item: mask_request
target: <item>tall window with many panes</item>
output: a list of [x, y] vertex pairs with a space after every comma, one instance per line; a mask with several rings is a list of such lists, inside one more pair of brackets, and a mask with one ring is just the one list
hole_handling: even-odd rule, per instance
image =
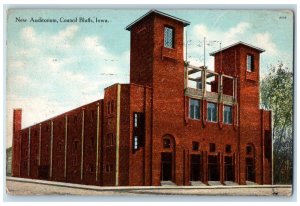
[[133, 148], [133, 152], [134, 152], [139, 149], [139, 148], [144, 146], [145, 126], [145, 120], [144, 113], [138, 112], [134, 112], [133, 115], [133, 143], [132, 141]]
[[223, 118], [223, 122], [226, 124], [232, 124], [232, 107], [228, 105], [224, 105]]
[[164, 30], [164, 47], [169, 48], [174, 48], [174, 32], [173, 28], [169, 27], [165, 27]]
[[189, 102], [190, 106], [189, 104], [189, 117], [192, 119], [200, 119], [200, 100], [196, 99], [192, 99], [192, 97]]
[[211, 122], [217, 122], [217, 105], [216, 103], [208, 102], [207, 105], [207, 120]]

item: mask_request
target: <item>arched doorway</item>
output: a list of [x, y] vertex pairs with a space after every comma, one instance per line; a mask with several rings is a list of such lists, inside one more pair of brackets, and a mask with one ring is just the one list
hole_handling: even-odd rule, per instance
[[246, 147], [246, 161], [245, 159], [246, 165], [246, 181], [256, 182], [255, 181], [255, 149], [253, 145], [254, 144], [248, 144]]
[[161, 154], [161, 181], [174, 181], [174, 177], [175, 173], [174, 170], [175, 166], [174, 161], [175, 163], [175, 154], [174, 156], [175, 150], [175, 140], [173, 136], [169, 135], [165, 135], [162, 139], [162, 146], [163, 146]]

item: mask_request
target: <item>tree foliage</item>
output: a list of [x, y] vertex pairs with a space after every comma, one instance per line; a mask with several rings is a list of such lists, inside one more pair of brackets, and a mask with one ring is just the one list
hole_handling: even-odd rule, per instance
[[292, 184], [293, 153], [293, 131], [292, 127], [293, 123], [293, 73], [286, 67], [281, 63], [275, 66], [273, 64], [270, 68], [269, 73], [261, 82], [261, 108], [268, 109], [272, 110], [272, 122], [273, 148], [273, 158], [274, 184]]

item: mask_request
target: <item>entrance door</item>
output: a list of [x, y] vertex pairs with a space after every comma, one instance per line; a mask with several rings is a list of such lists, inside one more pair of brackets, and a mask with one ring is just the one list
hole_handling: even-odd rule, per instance
[[225, 181], [234, 181], [234, 167], [232, 159], [232, 157], [226, 156], [225, 157]]
[[164, 181], [172, 181], [172, 153], [168, 152], [164, 152], [162, 153], [161, 154], [161, 180]]
[[218, 165], [218, 157], [215, 155], [209, 155], [208, 158], [208, 180], [211, 181], [220, 181], [220, 173]]
[[254, 163], [254, 159], [252, 158], [246, 158], [246, 180], [250, 181], [255, 182], [255, 172]]
[[200, 155], [193, 155], [195, 154], [191, 155], [190, 173], [190, 181], [200, 181], [201, 179], [201, 159]]

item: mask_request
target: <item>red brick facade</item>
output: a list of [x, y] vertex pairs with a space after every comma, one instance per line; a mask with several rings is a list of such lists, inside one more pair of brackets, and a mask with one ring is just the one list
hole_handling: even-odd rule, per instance
[[[260, 184], [271, 184], [272, 173], [271, 140], [271, 112], [259, 109], [259, 55], [263, 50], [241, 42], [212, 54], [215, 58], [215, 79], [210, 82], [205, 82], [212, 74], [205, 68], [196, 68], [183, 61], [183, 38], [184, 28], [189, 22], [155, 11], [151, 11], [126, 28], [131, 34], [130, 77], [130, 84], [115, 84], [105, 89], [104, 98], [27, 128], [21, 129], [21, 109], [14, 110], [13, 153], [13, 176], [20, 177], [105, 186], [140, 185], [161, 185], [161, 181], [171, 181], [178, 185], [189, 185], [200, 181], [205, 184], [215, 181], [225, 184], [229, 181], [244, 185], [248, 181]], [[202, 88], [189, 88], [190, 75], [197, 72], [202, 74], [202, 78], [194, 81], [202, 82]], [[166, 45], [165, 27], [171, 28], [172, 33], [171, 47]], [[247, 72], [247, 59], [250, 54], [252, 70]], [[230, 112], [225, 115], [224, 110], [226, 105]], [[225, 116], [230, 118], [229, 122], [224, 122]], [[200, 104], [193, 107], [193, 100]], [[209, 119], [216, 113], [216, 120]], [[207, 109], [215, 105], [214, 110]], [[194, 111], [196, 118], [191, 116]]]

